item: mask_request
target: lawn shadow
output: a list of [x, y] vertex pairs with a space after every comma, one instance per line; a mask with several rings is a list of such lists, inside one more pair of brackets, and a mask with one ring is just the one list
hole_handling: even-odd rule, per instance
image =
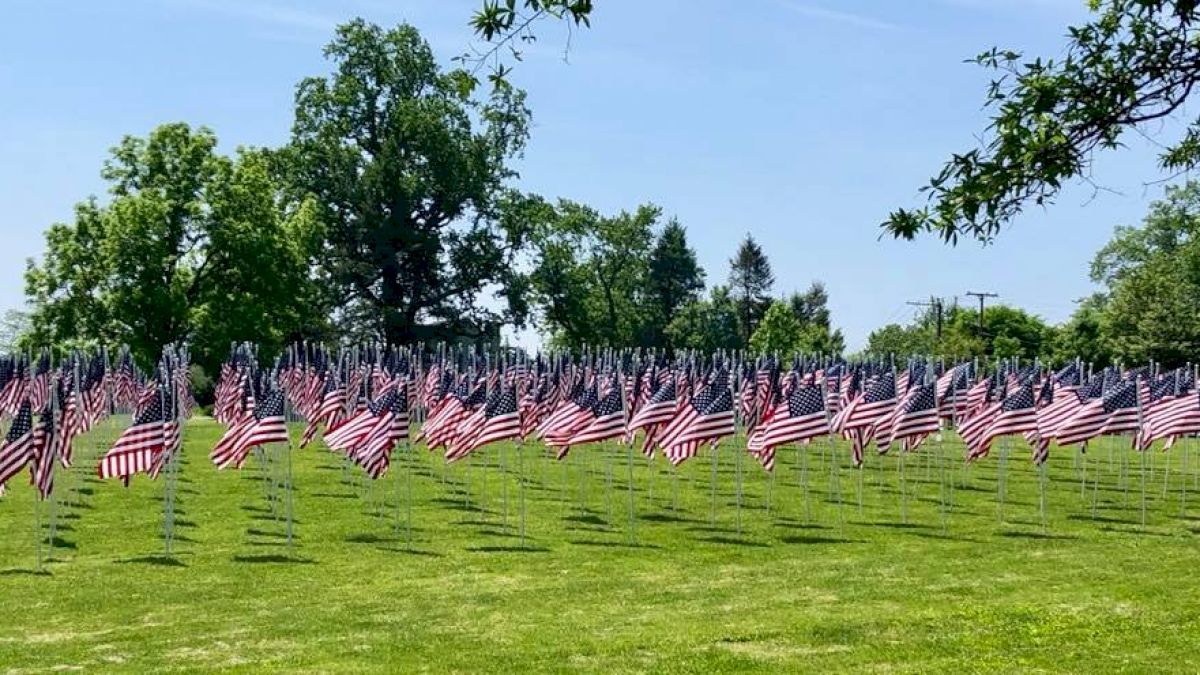
[[576, 540], [566, 540], [569, 544], [593, 547], [612, 548], [645, 549], [657, 549], [662, 550], [661, 546], [653, 544], [620, 542], [585, 540]]
[[376, 549], [386, 552], [428, 557], [444, 557], [444, 554], [433, 551], [424, 550], [412, 548], [381, 546]]
[[281, 563], [304, 564], [314, 564], [317, 562], [310, 558], [302, 558], [286, 554], [280, 554], [247, 555], [241, 554], [233, 556], [232, 561], [240, 563], [254, 564], [263, 563]]
[[863, 540], [821, 536], [807, 535], [789, 535], [779, 538], [783, 543], [792, 544], [855, 544], [868, 543]]
[[1026, 531], [1020, 530], [1006, 530], [999, 533], [999, 536], [1007, 538], [1018, 538], [1040, 540], [1073, 540], [1079, 538], [1073, 535], [1068, 535]]
[[331, 498], [342, 499], [357, 499], [356, 495], [352, 493], [348, 494], [342, 493], [329, 493], [319, 492], [317, 493], [311, 493], [313, 497]]
[[519, 546], [484, 546], [468, 547], [464, 550], [472, 552], [501, 552], [524, 553], [536, 553], [549, 552], [548, 548], [537, 546], [530, 546], [528, 545], [523, 547]]
[[702, 521], [696, 518], [687, 517], [669, 512], [667, 513], [652, 513], [639, 516], [639, 520], [657, 523], [701, 523]]
[[760, 548], [766, 548], [767, 544], [760, 542], [733, 537], [712, 536], [708, 537], [700, 537], [695, 540], [708, 543]]
[[608, 522], [599, 516], [591, 513], [587, 513], [585, 514], [573, 514], [561, 517], [562, 521], [584, 524], [608, 526]]
[[173, 556], [168, 556], [161, 554], [156, 554], [124, 559], [120, 559], [115, 562], [122, 564], [144, 564], [167, 567], [187, 567], [186, 563]]

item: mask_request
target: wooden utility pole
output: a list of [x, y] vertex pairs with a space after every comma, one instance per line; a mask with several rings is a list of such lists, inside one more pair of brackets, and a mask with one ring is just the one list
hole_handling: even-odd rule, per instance
[[928, 302], [909, 301], [906, 304], [914, 306], [929, 307], [933, 309], [935, 316], [935, 344], [940, 344], [943, 328], [944, 303], [941, 298], [931, 297]]
[[982, 338], [984, 334], [984, 307], [986, 298], [998, 298], [999, 294], [988, 292], [978, 292], [968, 291], [965, 295], [976, 297], [979, 299], [980, 308], [978, 325], [979, 329], [979, 336]]

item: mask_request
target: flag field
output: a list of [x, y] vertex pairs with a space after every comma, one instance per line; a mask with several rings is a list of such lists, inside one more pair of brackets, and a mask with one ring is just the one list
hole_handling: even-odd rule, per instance
[[[779, 447], [773, 478], [745, 453], [745, 437], [724, 441], [718, 453], [715, 521], [708, 445], [673, 473], [665, 460], [633, 454], [635, 529], [629, 526], [627, 450], [613, 442], [575, 447], [561, 463], [542, 445], [493, 444], [447, 466], [440, 452], [398, 449], [385, 476], [373, 482], [318, 441], [292, 454], [294, 544], [288, 549], [281, 503], [282, 447], [268, 469], [254, 452], [242, 470], [217, 471], [207, 459], [223, 428], [206, 417], [187, 423], [174, 510], [174, 556], [163, 557], [163, 481], [136, 476], [129, 488], [94, 477], [96, 462], [122, 428], [105, 422], [75, 442], [76, 468], [56, 474], [54, 507], [45, 502], [40, 518], [43, 532], [53, 507], [57, 534], [43, 573], [35, 568], [34, 492], [22, 473], [0, 501], [0, 672], [192, 670], [393, 672], [492, 671], [691, 672], [815, 670], [929, 672], [1070, 670], [1200, 671], [1200, 582], [1196, 574], [1200, 528], [1200, 444], [1193, 438], [1143, 456], [1129, 449], [1129, 437], [1094, 439], [1081, 465], [1074, 449], [1051, 447], [1043, 524], [1038, 472], [1019, 437], [1000, 473], [1003, 439], [987, 457], [964, 468], [964, 446], [955, 436], [929, 440], [901, 460], [897, 448], [881, 458], [870, 448], [862, 471], [850, 467], [850, 444], [819, 439], [803, 449]], [[525, 538], [519, 537], [523, 493]]]

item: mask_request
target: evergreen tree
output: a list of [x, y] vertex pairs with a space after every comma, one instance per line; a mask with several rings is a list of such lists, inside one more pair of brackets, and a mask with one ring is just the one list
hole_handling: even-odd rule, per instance
[[774, 276], [765, 253], [752, 236], [747, 235], [730, 261], [731, 268], [729, 280], [730, 291], [737, 307], [740, 332], [744, 344], [748, 344], [751, 335], [772, 302], [770, 292], [774, 282]]

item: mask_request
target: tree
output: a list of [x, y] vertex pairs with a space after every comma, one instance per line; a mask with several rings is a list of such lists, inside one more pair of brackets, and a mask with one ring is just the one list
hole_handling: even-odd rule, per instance
[[279, 158], [294, 202], [310, 199], [327, 235], [320, 262], [340, 304], [354, 308], [359, 316], [373, 318], [376, 333], [394, 344], [436, 339], [489, 338], [504, 319], [520, 324], [519, 316], [481, 307], [477, 301], [483, 291], [498, 288], [497, 294], [506, 300], [522, 233], [505, 230], [501, 208], [505, 182], [515, 174], [507, 162], [520, 155], [527, 137], [529, 116], [523, 91], [497, 86], [486, 100], [475, 100], [471, 75], [464, 70], [441, 71], [429, 46], [414, 28], [405, 24], [389, 31], [357, 19], [338, 28], [325, 53], [335, 66], [331, 76], [305, 78], [297, 87], [292, 141]]
[[945, 309], [943, 334], [940, 342], [935, 341], [935, 317], [932, 311], [924, 311], [918, 314], [908, 326], [890, 324], [871, 333], [868, 338], [867, 353], [880, 355], [891, 354], [898, 356], [923, 355], [950, 358], [980, 357], [999, 358], [1019, 357], [1026, 360], [1050, 358], [1056, 342], [1056, 331], [1037, 317], [1022, 310], [1004, 305], [994, 305], [985, 309], [982, 332], [979, 328], [979, 312], [952, 306]]
[[0, 352], [13, 353], [29, 345], [24, 344], [28, 341], [30, 328], [30, 316], [28, 312], [16, 309], [9, 309], [0, 316]]
[[805, 344], [804, 327], [787, 302], [775, 302], [767, 310], [749, 342], [751, 350], [761, 353], [775, 352], [787, 357], [804, 350]]
[[648, 278], [649, 300], [652, 306], [651, 337], [653, 346], [665, 346], [665, 326], [671, 321], [682, 306], [698, 299], [705, 283], [705, 273], [698, 263], [695, 252], [688, 246], [685, 228], [675, 219], [670, 219], [659, 235], [649, 258], [649, 274]]
[[739, 349], [742, 345], [736, 305], [727, 286], [717, 286], [711, 290], [709, 299], [690, 303], [683, 307], [666, 327], [665, 333], [670, 345], [675, 349], [693, 349], [708, 353], [719, 350]]
[[504, 64], [501, 54], [505, 51], [515, 62], [523, 59], [522, 45], [536, 42], [537, 37], [533, 29], [536, 24], [547, 19], [564, 21], [569, 27], [578, 26], [588, 27], [593, 9], [593, 0], [488, 0], [484, 0], [482, 7], [472, 15], [470, 24], [476, 35], [491, 45], [487, 49], [461, 55], [458, 60], [475, 63], [476, 67], [490, 64], [492, 71], [489, 78], [497, 86], [506, 86], [511, 67]]
[[1153, 202], [1140, 227], [1120, 226], [1115, 229], [1113, 239], [1098, 251], [1091, 266], [1091, 279], [1106, 288], [1106, 302], [1096, 301], [1081, 309], [1080, 328], [1097, 328], [1099, 345], [1091, 350], [1129, 364], [1153, 360], [1169, 366], [1181, 365], [1200, 356], [1200, 315], [1196, 311], [1200, 298], [1200, 183], [1191, 181], [1181, 186], [1167, 188], [1164, 198]]
[[751, 335], [772, 301], [769, 294], [774, 282], [774, 278], [769, 261], [762, 249], [751, 236], [747, 235], [740, 245], [735, 255], [730, 261], [729, 287], [737, 306], [743, 344], [748, 344]]
[[[1005, 223], [1031, 205], [1050, 204], [1067, 181], [1088, 177], [1095, 153], [1116, 148], [1126, 133], [1161, 134], [1157, 121], [1182, 111], [1200, 77], [1200, 7], [1195, 0], [1089, 0], [1096, 17], [1084, 25], [1073, 27], [1062, 59], [1029, 58], [1018, 52], [994, 48], [977, 56], [974, 62], [1000, 73], [988, 88], [984, 105], [994, 111], [981, 146], [953, 156], [924, 189], [930, 204], [918, 209], [893, 211], [882, 226], [893, 236], [909, 239], [927, 230], [952, 243], [965, 236], [989, 242]], [[1164, 143], [1159, 164], [1168, 171], [1185, 172], [1200, 164], [1200, 119], [1191, 119], [1180, 137]]]
[[529, 236], [536, 265], [529, 275], [530, 296], [554, 342], [560, 346], [579, 347], [590, 344], [618, 347], [648, 344], [650, 333], [661, 333], [661, 329], [647, 330], [651, 251], [655, 226], [662, 211], [653, 205], [642, 205], [634, 213], [622, 212], [612, 217], [602, 216], [593, 209], [570, 201], [561, 201], [557, 206], [539, 209], [540, 221], [530, 226]]
[[1105, 365], [1112, 362], [1113, 356], [1102, 323], [1104, 310], [1107, 300], [1105, 295], [1097, 293], [1081, 300], [1078, 307], [1069, 320], [1059, 328], [1053, 349], [1053, 360], [1056, 365], [1062, 365], [1069, 361], [1079, 358], [1085, 364]]
[[287, 340], [309, 335], [323, 325], [323, 308], [315, 304], [308, 260], [318, 234], [302, 208], [287, 214], [278, 207], [279, 192], [271, 178], [269, 157], [261, 151], [245, 150], [232, 159], [215, 153], [216, 137], [207, 128], [193, 129], [183, 123], [159, 126], [147, 138], [127, 137], [114, 149], [101, 174], [110, 184], [111, 203], [102, 206], [95, 198], [77, 205], [75, 222], [55, 224], [47, 233], [47, 250], [40, 263], [28, 262], [25, 287], [31, 307], [32, 336], [39, 344], [128, 344], [144, 367], [154, 363], [164, 343], [190, 340], [194, 359], [209, 369], [217, 367], [232, 340], [256, 340], [268, 355]]
[[930, 354], [934, 352], [933, 345], [932, 332], [925, 326], [918, 324], [903, 326], [892, 323], [873, 331], [869, 334], [865, 351], [868, 355], [885, 355], [908, 356], [916, 354]]
[[803, 338], [797, 347], [799, 351], [812, 354], [838, 355], [845, 351], [844, 338], [840, 330], [833, 329], [831, 325], [831, 316], [828, 307], [828, 295], [822, 283], [815, 281], [805, 293], [793, 293], [788, 300], [789, 307], [802, 327]]

